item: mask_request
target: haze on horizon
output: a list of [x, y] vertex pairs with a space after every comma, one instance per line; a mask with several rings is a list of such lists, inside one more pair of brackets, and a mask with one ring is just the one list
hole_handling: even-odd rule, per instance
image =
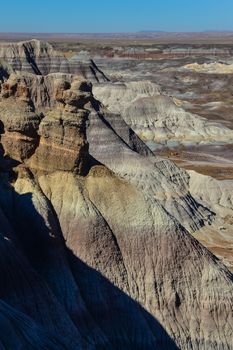
[[197, 1], [189, 0], [120, 0], [116, 1], [102, 0], [89, 0], [88, 2], [72, 0], [42, 0], [34, 2], [30, 2], [27, 0], [12, 0], [10, 2], [1, 2], [1, 11], [2, 13], [0, 25], [0, 32], [18, 32], [41, 33], [103, 33], [149, 31], [188, 32], [203, 31], [229, 31], [233, 30], [233, 22], [232, 18], [233, 8], [233, 0], [195, 0]]

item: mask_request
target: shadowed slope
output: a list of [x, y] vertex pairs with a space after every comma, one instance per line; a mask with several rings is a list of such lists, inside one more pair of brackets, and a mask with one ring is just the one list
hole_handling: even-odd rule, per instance
[[[125, 347], [129, 349], [160, 349], [159, 343], [166, 344], [172, 349], [176, 349], [176, 346], [158, 322], [123, 292], [117, 288], [99, 273], [85, 264], [72, 253], [67, 251], [63, 240], [59, 233], [59, 223], [55, 212], [41, 190], [37, 186], [33, 179], [25, 174], [24, 178], [18, 179], [15, 186], [22, 194], [15, 193], [12, 187], [4, 190], [11, 193], [5, 193], [4, 211], [6, 211], [9, 218], [14, 216], [13, 223], [12, 234], [15, 238], [16, 243], [11, 242], [8, 237], [1, 250], [1, 270], [0, 277], [1, 281], [5, 280], [0, 291], [1, 298], [28, 314], [39, 324], [59, 335], [69, 330], [70, 336], [63, 336], [69, 349], [121, 349]], [[38, 279], [47, 283], [46, 300], [52, 292], [64, 306], [62, 320], [58, 318], [58, 303], [55, 311], [50, 302], [50, 306], [43, 310], [41, 301], [42, 295], [42, 289], [38, 289]], [[33, 300], [29, 304], [30, 291], [23, 286], [33, 284], [34, 292]], [[25, 266], [28, 261], [32, 267], [26, 272], [19, 267], [25, 259]], [[9, 250], [8, 245], [14, 249], [15, 243], [22, 258], [17, 259], [18, 253], [14, 253]], [[74, 324], [65, 325], [65, 318], [69, 315]], [[80, 338], [80, 344], [72, 345], [71, 334], [74, 340]], [[29, 190], [31, 185], [32, 192], [23, 193], [24, 186]], [[33, 274], [37, 275], [37, 284], [33, 278]], [[49, 327], [49, 316], [52, 320], [56, 316]], [[14, 317], [10, 311], [8, 317]], [[43, 349], [42, 345], [38, 345], [38, 349]], [[17, 277], [20, 273], [20, 281]], [[40, 317], [40, 311], [44, 317]], [[0, 340], [4, 336], [0, 334]], [[53, 295], [53, 300], [57, 299]], [[40, 310], [36, 304], [40, 305]]]

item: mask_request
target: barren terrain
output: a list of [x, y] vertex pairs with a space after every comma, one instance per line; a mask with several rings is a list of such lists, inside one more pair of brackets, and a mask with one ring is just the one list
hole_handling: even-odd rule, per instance
[[232, 33], [148, 33], [99, 35], [55, 34], [6, 34], [0, 34], [0, 288], [0, 348], [10, 350], [20, 349], [83, 350], [162, 350], [231, 350], [233, 331], [233, 192], [232, 43]]

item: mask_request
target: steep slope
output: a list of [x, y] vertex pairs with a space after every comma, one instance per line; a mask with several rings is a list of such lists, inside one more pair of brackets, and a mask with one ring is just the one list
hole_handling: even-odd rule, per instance
[[34, 349], [41, 350], [52, 349], [50, 350], [64, 349], [68, 349], [63, 340], [59, 339], [54, 335], [49, 333], [41, 327], [38, 327], [33, 321], [25, 315], [17, 311], [5, 303], [1, 301], [0, 306], [0, 314], [1, 336], [0, 349], [22, 349], [30, 350]]
[[108, 109], [114, 113], [120, 113], [126, 122], [136, 133], [142, 139], [148, 142], [152, 142], [151, 147], [154, 147], [153, 142], [157, 143], [170, 141], [189, 142], [200, 142], [202, 141], [209, 142], [217, 140], [223, 142], [232, 141], [233, 135], [232, 130], [215, 122], [209, 121], [203, 117], [187, 112], [176, 104], [170, 97], [161, 94], [155, 84], [148, 82], [140, 82], [120, 83], [107, 83], [94, 86], [93, 90], [95, 97], [101, 101]]
[[63, 54], [53, 49], [53, 47], [48, 43], [34, 39], [29, 41], [14, 43], [0, 43], [0, 60], [8, 63], [15, 71], [24, 71], [36, 74], [37, 75], [44, 75], [56, 72], [77, 74], [87, 79], [100, 82], [101, 81], [108, 81], [107, 77], [99, 69], [91, 59], [80, 60], [78, 57], [70, 59], [66, 58]]
[[190, 191], [197, 201], [202, 203], [216, 213], [216, 220], [210, 227], [206, 227], [201, 230], [194, 233], [195, 237], [206, 246], [228, 266], [231, 271], [233, 270], [233, 237], [232, 233], [233, 215], [233, 193], [232, 195], [233, 184], [233, 180], [217, 180], [209, 176], [198, 174], [193, 171], [189, 171], [189, 187]]
[[131, 183], [143, 192], [154, 204], [159, 203], [174, 217], [180, 221], [185, 227], [191, 231], [201, 228], [206, 223], [210, 223], [213, 218], [213, 213], [195, 201], [188, 191], [187, 184], [188, 180], [188, 176], [186, 172], [180, 169], [170, 162], [153, 156], [153, 155], [144, 143], [137, 138], [133, 131], [129, 128], [120, 115], [105, 113], [101, 110], [97, 113], [93, 113], [90, 117], [90, 126], [87, 131], [87, 139], [89, 143], [89, 148], [90, 154], [102, 163], [106, 165], [113, 171]]
[[[110, 113], [93, 97], [91, 86], [79, 77], [68, 74], [56, 73], [40, 76], [27, 73], [13, 73], [2, 78], [0, 100], [1, 142], [0, 165], [0, 222], [1, 228], [0, 319], [4, 327], [0, 327], [0, 339], [3, 349], [14, 350], [16, 345], [22, 348], [49, 349], [118, 349], [150, 350], [159, 349], [210, 349], [219, 350], [232, 349], [233, 325], [233, 277], [226, 267], [186, 230], [194, 231], [213, 221], [213, 213], [192, 197], [188, 190], [190, 183], [189, 175], [170, 162], [156, 158], [119, 114]], [[12, 334], [17, 334], [14, 344], [10, 343]], [[39, 336], [42, 343], [37, 342]]]

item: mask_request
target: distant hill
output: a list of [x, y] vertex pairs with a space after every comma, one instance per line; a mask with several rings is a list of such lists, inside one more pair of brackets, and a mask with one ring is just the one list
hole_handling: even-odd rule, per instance
[[168, 33], [166, 31], [158, 30], [141, 30], [143, 31], [138, 31], [138, 33]]

